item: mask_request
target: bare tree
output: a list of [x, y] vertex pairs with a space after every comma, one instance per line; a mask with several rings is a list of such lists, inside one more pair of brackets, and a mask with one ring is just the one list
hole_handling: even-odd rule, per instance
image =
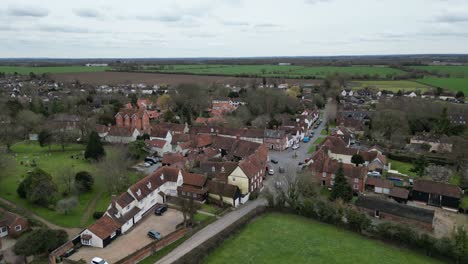
[[66, 192], [67, 194], [71, 194], [73, 190], [74, 186], [74, 181], [76, 172], [74, 168], [69, 166], [62, 166], [60, 170], [58, 172], [58, 177], [59, 183], [63, 188]]
[[130, 165], [130, 161], [129, 161], [126, 148], [122, 146], [115, 146], [111, 151], [107, 151], [105, 157], [99, 162], [98, 166], [98, 176], [96, 180], [103, 180], [108, 192], [113, 194], [118, 193], [124, 191], [129, 187], [130, 183], [130, 178], [128, 168]]
[[185, 227], [186, 227], [190, 226], [193, 222], [194, 217], [200, 207], [194, 200], [193, 197], [185, 198], [179, 197], [178, 200], [178, 204], [183, 215]]
[[61, 213], [66, 215], [78, 205], [78, 201], [77, 197], [72, 197], [64, 199], [58, 201], [56, 205], [56, 210]]
[[327, 121], [329, 123], [334, 123], [336, 122], [337, 114], [337, 107], [338, 109], [336, 102], [333, 100], [329, 100], [326, 104], [325, 109]]

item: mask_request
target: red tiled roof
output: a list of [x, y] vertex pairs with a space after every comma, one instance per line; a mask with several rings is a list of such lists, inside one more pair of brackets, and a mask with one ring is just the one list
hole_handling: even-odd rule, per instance
[[124, 208], [130, 204], [135, 200], [128, 192], [124, 192], [126, 193], [122, 193], [117, 199], [116, 202], [117, 203], [123, 208]]
[[374, 186], [376, 187], [387, 188], [389, 189], [393, 187], [393, 183], [391, 181], [384, 179], [382, 179], [374, 177], [368, 177], [366, 180], [366, 185]]
[[183, 163], [185, 162], [185, 158], [179, 153], [167, 153], [165, 154], [164, 155], [162, 161], [163, 164], [168, 164]]
[[108, 136], [123, 137], [129, 137], [133, 135], [134, 129], [130, 128], [123, 127], [111, 126], [108, 133]]
[[207, 179], [208, 178], [204, 175], [187, 172], [184, 171], [182, 174], [183, 176], [184, 184], [193, 186], [201, 188], [205, 186]]
[[[150, 175], [147, 176], [136, 183], [129, 188], [135, 198], [139, 201], [144, 198], [163, 184], [168, 181], [173, 182], [177, 182], [177, 178], [179, 173], [179, 169], [171, 167], [163, 166]], [[139, 191], [140, 195], [137, 195]]]
[[235, 198], [239, 191], [238, 187], [234, 185], [229, 184], [217, 181], [210, 180], [209, 182], [208, 180], [208, 191], [212, 194], [216, 195], [220, 195], [220, 194], [225, 197]]
[[165, 140], [159, 139], [154, 139], [152, 140], [145, 140], [146, 145], [152, 147], [159, 148], [163, 148], [167, 142]]
[[409, 194], [409, 190], [405, 189], [406, 188], [395, 187], [390, 190], [389, 196], [404, 199], [408, 199]]
[[109, 237], [121, 227], [121, 225], [117, 222], [107, 215], [104, 215], [93, 224], [87, 229], [97, 236], [102, 239], [105, 239]]
[[166, 137], [169, 132], [169, 130], [167, 129], [157, 127], [153, 127], [151, 130], [150, 136], [152, 137], [161, 138], [166, 138]]

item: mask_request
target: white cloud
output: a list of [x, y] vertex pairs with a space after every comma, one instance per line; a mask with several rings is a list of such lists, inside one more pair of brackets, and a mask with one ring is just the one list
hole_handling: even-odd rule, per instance
[[11, 16], [18, 17], [44, 17], [48, 16], [49, 12], [47, 9], [41, 7], [33, 6], [9, 6], [7, 10], [7, 14]]

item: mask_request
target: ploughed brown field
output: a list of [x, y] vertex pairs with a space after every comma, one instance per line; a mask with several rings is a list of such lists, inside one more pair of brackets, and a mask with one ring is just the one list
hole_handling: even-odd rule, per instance
[[[260, 83], [262, 78], [243, 78], [237, 77], [215, 76], [186, 75], [180, 74], [139, 73], [135, 72], [82, 72], [80, 73], [66, 73], [52, 74], [53, 79], [60, 82], [69, 82], [78, 80], [79, 82], [97, 85], [101, 85], [105, 84], [112, 85], [121, 84], [142, 83], [150, 85], [153, 84], [168, 84], [175, 85], [183, 83], [195, 83], [201, 85], [207, 85], [215, 83], [234, 84], [251, 83], [253, 79]], [[291, 85], [298, 84], [320, 84], [322, 80], [290, 79], [282, 79], [280, 80], [276, 80], [277, 83], [287, 83]]]

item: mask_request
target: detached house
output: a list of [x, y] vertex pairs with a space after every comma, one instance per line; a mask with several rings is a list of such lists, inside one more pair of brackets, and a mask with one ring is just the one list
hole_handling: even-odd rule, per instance
[[28, 221], [24, 218], [18, 215], [0, 208], [0, 238], [9, 236], [10, 237], [15, 238], [19, 236], [24, 232], [29, 230], [29, 225]]

